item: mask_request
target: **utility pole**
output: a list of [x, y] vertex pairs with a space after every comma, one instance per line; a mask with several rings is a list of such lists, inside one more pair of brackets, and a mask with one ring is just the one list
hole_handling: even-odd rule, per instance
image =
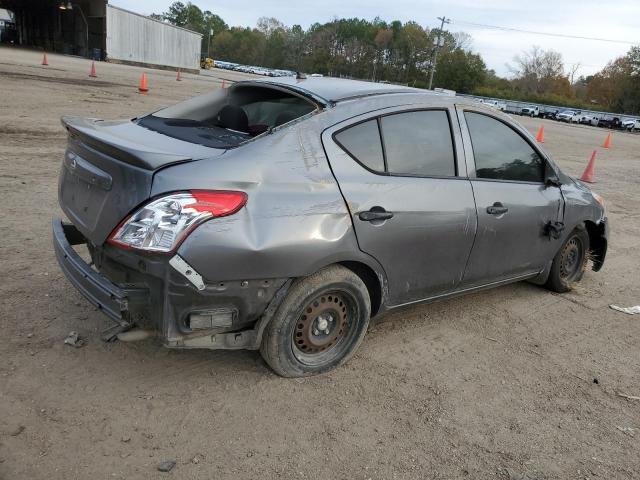
[[213, 34], [213, 28], [210, 28], [209, 31], [208, 43], [207, 54], [207, 58], [210, 58], [210, 51], [211, 41], [211, 37]]
[[448, 24], [452, 21], [444, 16], [436, 18], [441, 21], [441, 26], [439, 30], [438, 35], [436, 39], [434, 39], [434, 48], [432, 58], [430, 73], [428, 88], [432, 89], [433, 78], [436, 66], [438, 50], [444, 45], [444, 39], [442, 35], [443, 33], [444, 23]]

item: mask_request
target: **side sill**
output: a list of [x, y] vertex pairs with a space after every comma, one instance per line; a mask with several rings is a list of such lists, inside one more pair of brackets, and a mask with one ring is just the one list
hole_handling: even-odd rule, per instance
[[504, 285], [534, 278], [541, 274], [540, 270], [529, 273], [490, 283], [458, 290], [435, 296], [396, 305], [389, 306], [388, 309], [390, 310], [411, 305], [425, 303], [429, 303], [463, 295]]

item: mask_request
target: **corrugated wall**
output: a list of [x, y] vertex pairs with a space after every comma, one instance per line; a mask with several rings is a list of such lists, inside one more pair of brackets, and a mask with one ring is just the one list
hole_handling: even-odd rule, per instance
[[199, 69], [201, 42], [201, 35], [187, 30], [169, 25], [107, 4], [106, 50], [108, 59], [125, 62], [188, 69]]

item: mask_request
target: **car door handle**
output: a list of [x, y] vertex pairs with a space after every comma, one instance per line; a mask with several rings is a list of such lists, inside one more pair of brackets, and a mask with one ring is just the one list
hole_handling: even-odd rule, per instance
[[488, 214], [494, 215], [498, 215], [506, 213], [508, 210], [508, 208], [503, 206], [503, 204], [499, 202], [495, 202], [492, 206], [488, 206], [486, 210]]
[[359, 219], [363, 221], [381, 221], [390, 219], [393, 217], [393, 213], [387, 211], [380, 207], [374, 207], [370, 210], [361, 212], [358, 215]]

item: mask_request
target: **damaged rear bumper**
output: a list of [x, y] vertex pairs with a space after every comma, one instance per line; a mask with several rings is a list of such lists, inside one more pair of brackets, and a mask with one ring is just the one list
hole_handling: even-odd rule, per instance
[[86, 240], [72, 224], [63, 223], [60, 219], [54, 219], [52, 224], [54, 248], [57, 260], [63, 272], [75, 288], [92, 304], [121, 326], [126, 327], [131, 326], [129, 312], [147, 304], [148, 298], [148, 290], [141, 288], [122, 288], [114, 284], [102, 275], [91, 268], [71, 246], [86, 243]]
[[[116, 323], [123, 330], [136, 326], [145, 330], [155, 330], [166, 346], [174, 348], [247, 349], [259, 349], [262, 331], [269, 315], [274, 311], [289, 285], [289, 279], [253, 279], [230, 281], [203, 278], [179, 256], [147, 255], [111, 247], [95, 247], [71, 224], [55, 219], [53, 223], [53, 239], [56, 256], [63, 272], [80, 293]], [[87, 264], [72, 246], [87, 243], [96, 269]]]

